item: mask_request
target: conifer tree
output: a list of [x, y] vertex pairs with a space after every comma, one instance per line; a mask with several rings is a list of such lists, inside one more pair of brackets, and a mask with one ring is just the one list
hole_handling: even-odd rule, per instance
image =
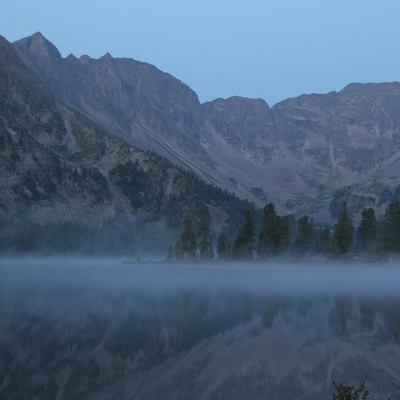
[[279, 219], [276, 213], [274, 205], [271, 202], [264, 207], [263, 214], [263, 224], [261, 232], [259, 238], [258, 250], [258, 254], [262, 257], [266, 257], [275, 254], [279, 246], [280, 239], [279, 230], [278, 223], [279, 225]]
[[210, 226], [208, 221], [202, 216], [199, 221], [198, 237], [199, 241], [199, 256], [201, 260], [211, 260], [214, 258], [214, 254], [211, 241], [210, 234]]
[[290, 246], [291, 240], [290, 227], [289, 218], [288, 216], [280, 217], [278, 215], [278, 235], [279, 233], [278, 242], [278, 251], [281, 252], [285, 250]]
[[231, 253], [231, 245], [229, 241], [229, 239], [226, 233], [222, 233], [218, 236], [217, 241], [217, 252], [218, 260], [226, 260], [230, 259]]
[[373, 208], [370, 208], [362, 210], [361, 215], [362, 218], [359, 226], [357, 230], [357, 248], [364, 250], [375, 250], [377, 234], [377, 221], [375, 216], [375, 212]]
[[352, 221], [348, 215], [346, 203], [343, 203], [342, 209], [340, 213], [338, 218], [338, 222], [335, 224], [335, 228], [333, 238], [334, 248], [337, 253], [342, 254], [346, 254], [350, 250], [353, 240], [353, 234], [354, 230]]
[[296, 251], [300, 253], [307, 253], [311, 251], [315, 248], [315, 231], [313, 226], [308, 216], [304, 214], [298, 221], [297, 228], [297, 232], [295, 240], [293, 246]]
[[196, 254], [196, 238], [194, 233], [192, 229], [192, 220], [189, 218], [185, 218], [183, 221], [183, 228], [182, 232], [180, 236], [178, 250], [178, 258], [187, 260], [191, 260], [195, 258]]
[[379, 227], [378, 235], [379, 237], [379, 243], [382, 249], [387, 251], [394, 252], [400, 252], [400, 202], [396, 202], [391, 204], [390, 204], [385, 213], [382, 221]]
[[252, 259], [253, 257], [254, 246], [255, 228], [254, 214], [252, 210], [247, 210], [245, 213], [245, 221], [239, 231], [235, 240], [234, 245], [232, 251], [232, 258], [238, 260]]

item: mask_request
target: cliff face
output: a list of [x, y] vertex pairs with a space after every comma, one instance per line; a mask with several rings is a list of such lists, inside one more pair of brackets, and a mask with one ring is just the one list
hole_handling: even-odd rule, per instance
[[[203, 179], [262, 206], [268, 201], [274, 202], [280, 212], [310, 213], [322, 219], [330, 220], [329, 203], [338, 190], [350, 187], [365, 187], [375, 180], [383, 180], [386, 189], [394, 193], [398, 181], [387, 183], [386, 179], [400, 172], [399, 151], [400, 128], [399, 123], [400, 83], [366, 84], [351, 84], [341, 91], [320, 95], [305, 95], [284, 101], [271, 108], [262, 100], [236, 97], [200, 104], [196, 94], [180, 81], [150, 65], [129, 59], [114, 59], [108, 54], [96, 61], [87, 56], [62, 58], [55, 47], [38, 33], [13, 44], [22, 59], [40, 78], [51, 91], [71, 107], [83, 113], [102, 127], [125, 141], [142, 149], [148, 149], [193, 172]], [[380, 206], [382, 211], [387, 204], [382, 199], [383, 193], [379, 191], [366, 202], [356, 194], [354, 198], [348, 197], [351, 212], [363, 206]], [[358, 190], [349, 189], [353, 194]]]

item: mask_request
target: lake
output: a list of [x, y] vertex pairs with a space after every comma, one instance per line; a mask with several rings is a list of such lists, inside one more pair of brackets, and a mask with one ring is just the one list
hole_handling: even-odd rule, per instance
[[333, 390], [332, 381], [357, 385], [364, 380], [373, 398], [400, 397], [400, 392], [390, 382], [400, 382], [400, 268], [397, 263], [373, 264], [344, 264], [313, 261], [307, 264], [274, 263], [262, 264], [197, 264], [123, 263], [118, 259], [0, 259], [0, 399], [147, 399], [331, 399]]

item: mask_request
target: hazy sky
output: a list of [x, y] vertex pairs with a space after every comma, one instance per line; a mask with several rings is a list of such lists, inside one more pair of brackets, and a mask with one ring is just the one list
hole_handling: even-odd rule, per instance
[[196, 91], [201, 102], [236, 95], [264, 99], [271, 105], [284, 99], [306, 93], [323, 93], [333, 90], [340, 90], [350, 82], [400, 81], [400, 0], [392, 0], [174, 0], [0, 0], [0, 34], [11, 42], [39, 31], [57, 47], [64, 57], [71, 53], [77, 56], [84, 54], [97, 58], [109, 51], [113, 57], [129, 57], [150, 63], [180, 79]]

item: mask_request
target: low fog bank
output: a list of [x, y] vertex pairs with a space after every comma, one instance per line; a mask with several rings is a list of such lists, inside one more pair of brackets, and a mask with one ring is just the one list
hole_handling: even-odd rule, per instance
[[247, 292], [255, 294], [281, 295], [322, 294], [361, 296], [400, 296], [398, 285], [400, 278], [400, 265], [396, 262], [389, 262], [381, 264], [368, 264], [316, 262], [310, 263], [273, 263], [265, 264], [243, 263], [208, 264], [196, 263], [132, 263], [114, 259], [72, 258], [46, 258], [42, 259], [0, 259], [0, 290], [28, 287], [35, 290], [49, 290], [63, 288], [91, 290], [101, 290], [134, 293], [143, 293], [154, 296], [188, 288], [200, 291], [224, 291]]

